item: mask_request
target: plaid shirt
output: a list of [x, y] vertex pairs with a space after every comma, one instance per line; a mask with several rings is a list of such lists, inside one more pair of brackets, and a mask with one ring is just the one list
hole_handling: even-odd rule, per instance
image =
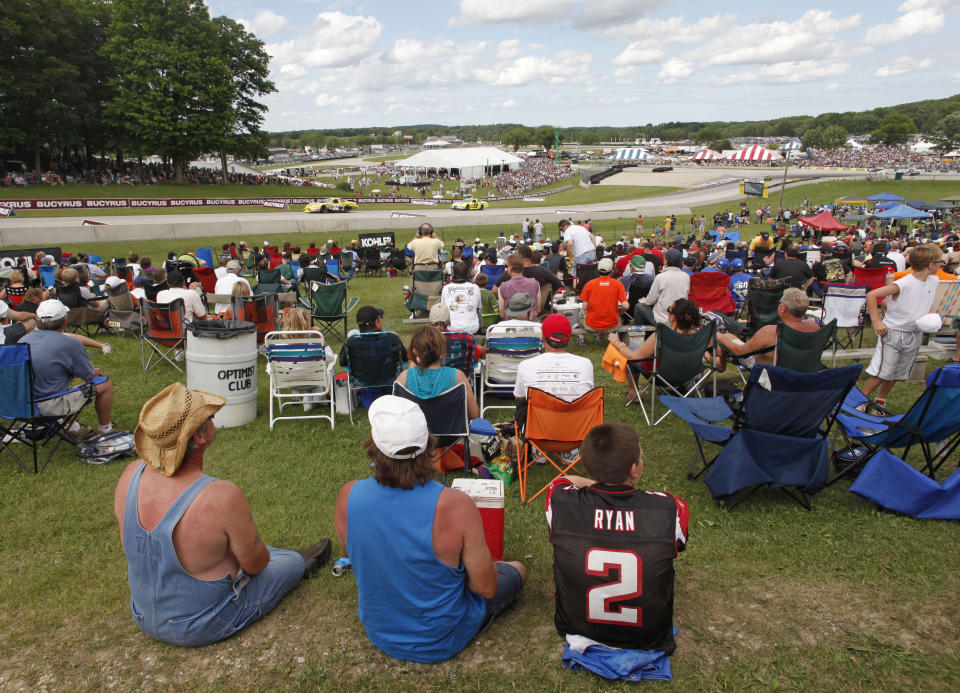
[[473, 374], [474, 365], [477, 358], [477, 349], [472, 334], [465, 332], [445, 332], [446, 346], [444, 365], [457, 368], [469, 377]]
[[398, 335], [392, 332], [370, 332], [357, 334], [349, 337], [340, 354], [340, 365], [348, 369], [351, 379], [361, 387], [385, 386], [393, 383], [407, 359], [406, 350]]

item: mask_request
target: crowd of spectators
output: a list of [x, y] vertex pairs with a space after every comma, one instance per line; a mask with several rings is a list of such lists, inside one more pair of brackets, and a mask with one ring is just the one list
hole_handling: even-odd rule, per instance
[[866, 168], [890, 168], [911, 167], [926, 168], [929, 164], [936, 163], [939, 157], [933, 157], [911, 151], [907, 146], [896, 146], [872, 145], [859, 148], [847, 147], [824, 149], [810, 147], [806, 150], [809, 165], [843, 167]]

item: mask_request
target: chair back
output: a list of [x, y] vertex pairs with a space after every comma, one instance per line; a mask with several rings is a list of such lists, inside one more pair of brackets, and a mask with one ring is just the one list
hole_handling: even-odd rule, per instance
[[258, 283], [272, 285], [280, 285], [282, 277], [281, 272], [277, 267], [272, 269], [260, 269], [258, 276]]
[[380, 250], [376, 246], [372, 246], [365, 249], [363, 254], [364, 268], [368, 272], [381, 269], [382, 262], [381, 264]]
[[412, 277], [412, 290], [410, 298], [406, 302], [406, 308], [411, 311], [429, 309], [431, 303], [430, 299], [441, 295], [443, 283], [443, 275], [441, 269], [414, 269]]
[[887, 439], [885, 443], [886, 447], [903, 447], [911, 441], [921, 438], [929, 444], [945, 440], [960, 430], [960, 365], [948, 364], [933, 371], [928, 377], [926, 382], [927, 388], [899, 421], [886, 432]]
[[339, 260], [334, 258], [329, 259], [325, 260], [325, 266], [328, 273], [329, 274], [335, 277], [340, 277], [340, 264]]
[[866, 286], [868, 291], [880, 288], [886, 285], [886, 275], [892, 271], [893, 267], [880, 267], [876, 268], [858, 267], [854, 267], [854, 284]]
[[196, 257], [200, 260], [204, 261], [205, 265], [204, 269], [209, 269], [213, 270], [215, 266], [213, 253], [210, 247], [198, 248], [195, 253]]
[[325, 341], [321, 332], [317, 330], [274, 332], [265, 335], [264, 341], [271, 379], [275, 387], [290, 388], [315, 386], [326, 381], [328, 366]]
[[598, 263], [587, 263], [576, 265], [576, 291], [579, 293], [588, 282], [599, 276]]
[[730, 288], [730, 277], [723, 272], [695, 272], [691, 278], [689, 298], [700, 307], [702, 311], [711, 311], [728, 314], [735, 312], [736, 308]]
[[150, 301], [156, 301], [156, 298], [159, 293], [169, 288], [168, 283], [165, 281], [159, 284], [144, 284], [142, 287], [144, 290], [145, 297]]
[[566, 401], [535, 387], [530, 387], [528, 391], [526, 415], [524, 427], [524, 437], [537, 443], [540, 448], [546, 451], [565, 451], [579, 446], [588, 432], [594, 427], [603, 423], [604, 417], [604, 388], [596, 387], [571, 402]]
[[774, 280], [769, 280], [755, 277], [750, 279], [748, 285], [747, 300], [748, 322], [750, 332], [754, 333], [766, 325], [776, 324], [779, 320], [778, 307], [784, 291], [790, 287], [790, 279], [786, 278]]
[[494, 265], [482, 264], [480, 270], [480, 272], [484, 274], [488, 277], [487, 288], [491, 290], [496, 282], [505, 271], [505, 265]]
[[801, 372], [810, 373], [820, 371], [826, 368], [821, 360], [822, 354], [834, 340], [837, 328], [836, 321], [831, 321], [814, 332], [802, 332], [783, 324], [778, 325], [774, 361], [779, 367]]
[[79, 284], [75, 282], [68, 284], [60, 284], [56, 291], [58, 299], [69, 309], [82, 308], [86, 306], [86, 301], [82, 298]]
[[347, 282], [339, 282], [332, 284], [327, 284], [316, 281], [310, 281], [309, 286], [312, 315], [321, 318], [336, 318], [344, 314], [347, 297]]
[[683, 334], [675, 331], [663, 323], [657, 324], [656, 335], [657, 341], [654, 360], [656, 375], [677, 389], [699, 376], [704, 370], [704, 354], [714, 341], [716, 330], [716, 322], [709, 321], [696, 332], [691, 334]]
[[386, 331], [353, 334], [345, 342], [346, 363], [349, 370], [349, 378], [359, 387], [385, 387], [391, 385], [402, 370], [403, 362], [402, 344], [395, 333]]
[[528, 358], [538, 355], [542, 346], [541, 331], [539, 327], [504, 327], [499, 323], [487, 329], [486, 338], [485, 378], [488, 382], [507, 383], [515, 383], [518, 364]]
[[444, 332], [446, 346], [443, 365], [453, 367], [463, 372], [466, 377], [472, 377], [475, 365], [475, 346], [473, 335], [467, 332]]
[[194, 274], [199, 282], [200, 282], [204, 292], [210, 294], [214, 294], [217, 280], [215, 270], [210, 267], [200, 267], [194, 269]]
[[109, 305], [111, 309], [119, 311], [135, 311], [133, 299], [128, 287], [125, 283], [123, 283], [107, 289], [108, 299]]
[[340, 255], [340, 270], [345, 273], [349, 274], [352, 270], [354, 265], [353, 253], [344, 251]]
[[825, 284], [823, 300], [824, 322], [836, 321], [838, 328], [857, 328], [863, 324], [863, 313], [866, 303], [866, 296], [870, 287], [863, 286], [840, 284]]
[[173, 347], [180, 343], [185, 337], [184, 319], [185, 315], [185, 307], [182, 297], [168, 303], [157, 303], [147, 299], [145, 312], [146, 326], [147, 331], [144, 336], [149, 339], [165, 347]]
[[277, 330], [279, 321], [278, 298], [276, 293], [264, 293], [254, 296], [231, 296], [231, 303], [234, 319], [255, 323], [257, 331], [257, 342], [263, 344], [266, 334]]
[[44, 288], [49, 288], [55, 285], [56, 279], [55, 277], [56, 267], [51, 265], [40, 265], [37, 269], [41, 277]]
[[441, 439], [445, 438], [464, 437], [469, 436], [469, 421], [467, 410], [466, 383], [459, 383], [432, 398], [420, 399], [399, 383], [394, 381], [392, 394], [414, 402], [419, 406], [425, 417], [429, 433]]
[[0, 345], [0, 387], [5, 395], [0, 398], [0, 418], [10, 420], [29, 418], [37, 415], [33, 399], [33, 378], [30, 347], [26, 342], [6, 345]]

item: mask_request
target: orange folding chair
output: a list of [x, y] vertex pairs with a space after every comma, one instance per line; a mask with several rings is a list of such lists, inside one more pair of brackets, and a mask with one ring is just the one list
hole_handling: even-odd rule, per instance
[[[575, 468], [580, 456], [571, 462], [558, 463], [548, 454], [568, 452], [579, 447], [587, 433], [594, 427], [603, 423], [604, 391], [598, 386], [570, 403], [537, 388], [530, 387], [528, 391], [526, 415], [523, 431], [518, 431], [517, 440], [518, 476], [521, 502], [530, 502], [545, 491], [553, 481]], [[534, 495], [527, 497], [528, 470], [541, 455], [546, 458], [558, 473]]]
[[177, 350], [183, 348], [186, 336], [184, 324], [185, 310], [183, 299], [179, 298], [169, 303], [158, 303], [147, 300], [144, 307], [145, 319], [141, 325], [141, 360], [143, 371], [147, 372], [164, 360], [182, 373], [182, 369], [173, 357]]
[[[266, 334], [277, 330], [279, 326], [279, 320], [278, 297], [276, 293], [265, 293], [255, 296], [231, 296], [233, 313], [236, 319], [255, 323], [257, 330], [257, 343], [263, 345]], [[260, 349], [261, 354], [266, 355], [265, 349]]]

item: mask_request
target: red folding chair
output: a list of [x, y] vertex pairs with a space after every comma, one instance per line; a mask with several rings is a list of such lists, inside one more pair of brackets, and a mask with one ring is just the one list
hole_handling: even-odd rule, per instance
[[214, 269], [207, 267], [199, 267], [193, 269], [193, 272], [199, 282], [200, 282], [205, 293], [210, 294], [216, 294], [215, 289], [217, 278]]
[[737, 310], [730, 288], [730, 278], [727, 274], [720, 272], [701, 272], [693, 273], [690, 285], [689, 298], [700, 307], [702, 311], [711, 311], [726, 314], [732, 314]]

